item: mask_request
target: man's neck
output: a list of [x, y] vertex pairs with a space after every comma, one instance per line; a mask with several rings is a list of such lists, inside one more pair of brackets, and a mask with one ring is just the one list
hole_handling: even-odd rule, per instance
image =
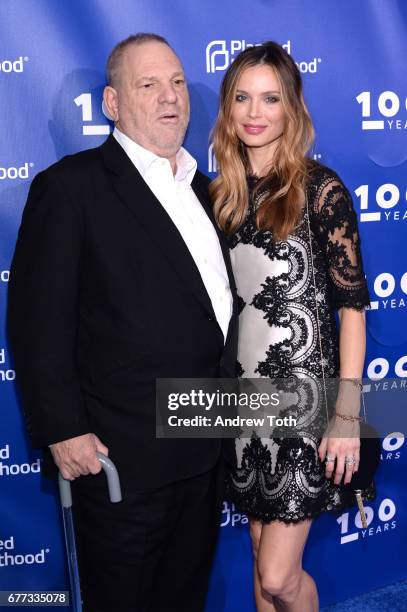
[[138, 142], [130, 135], [124, 131], [118, 123], [116, 122], [115, 127], [121, 134], [125, 136], [131, 140], [140, 147], [161, 158], [168, 159], [174, 176], [175, 176], [177, 171], [177, 167], [176, 158], [177, 152], [170, 156], [164, 152], [158, 150], [154, 150], [146, 147], [142, 144]]

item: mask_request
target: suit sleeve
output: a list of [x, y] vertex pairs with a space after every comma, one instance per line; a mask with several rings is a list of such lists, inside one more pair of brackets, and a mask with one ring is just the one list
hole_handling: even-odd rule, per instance
[[85, 406], [79, 383], [75, 360], [75, 340], [77, 331], [81, 252], [83, 247], [84, 231], [81, 213], [76, 203], [68, 198], [68, 189], [61, 184], [56, 175], [49, 170], [37, 175], [32, 184], [22, 220], [10, 273], [8, 312], [8, 325], [9, 339], [29, 435], [34, 446], [40, 447], [89, 432]]

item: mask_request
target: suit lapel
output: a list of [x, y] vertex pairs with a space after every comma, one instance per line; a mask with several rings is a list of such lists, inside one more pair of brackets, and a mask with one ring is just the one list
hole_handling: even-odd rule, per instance
[[111, 135], [101, 147], [101, 153], [108, 168], [116, 175], [113, 181], [114, 188], [121, 201], [137, 218], [139, 223], [149, 234], [156, 247], [170, 263], [181, 281], [182, 285], [190, 289], [196, 298], [201, 303], [211, 316], [215, 317], [211, 301], [202, 280], [198, 269], [181, 235], [168, 214], [149, 188], [122, 148]]

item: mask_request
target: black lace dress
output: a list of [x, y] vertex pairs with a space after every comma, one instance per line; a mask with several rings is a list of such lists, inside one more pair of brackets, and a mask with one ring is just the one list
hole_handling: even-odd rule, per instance
[[[295, 233], [283, 241], [274, 241], [271, 231], [260, 231], [256, 228], [254, 212], [262, 196], [261, 191], [251, 203], [249, 213], [244, 223], [230, 240], [232, 262], [240, 301], [238, 375], [245, 378], [267, 377], [271, 378], [306, 377], [318, 381], [339, 376], [338, 334], [334, 311], [344, 306], [360, 310], [369, 305], [369, 297], [362, 267], [356, 217], [349, 192], [334, 172], [315, 163], [307, 192], [307, 204]], [[237, 469], [228, 475], [227, 495], [240, 511], [267, 522], [277, 519], [286, 522], [297, 522], [330, 510], [339, 511], [354, 504], [353, 493], [325, 478], [325, 466], [318, 458], [319, 438], [307, 432], [306, 437], [276, 437], [274, 430], [269, 438], [254, 435], [236, 439]], [[372, 487], [363, 493], [367, 501], [375, 496]], [[249, 194], [253, 191], [254, 181], [249, 178]]]

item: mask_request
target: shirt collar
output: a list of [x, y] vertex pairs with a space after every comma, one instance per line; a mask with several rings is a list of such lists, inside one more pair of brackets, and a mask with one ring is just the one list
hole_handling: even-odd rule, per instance
[[[165, 159], [169, 166], [169, 161], [164, 158], [160, 157], [137, 143], [115, 127], [113, 132], [113, 136], [122, 147], [143, 178], [149, 170], [151, 168]], [[185, 181], [190, 185], [197, 169], [197, 161], [181, 146], [176, 155], [177, 171], [176, 170], [175, 180], [180, 182]]]

